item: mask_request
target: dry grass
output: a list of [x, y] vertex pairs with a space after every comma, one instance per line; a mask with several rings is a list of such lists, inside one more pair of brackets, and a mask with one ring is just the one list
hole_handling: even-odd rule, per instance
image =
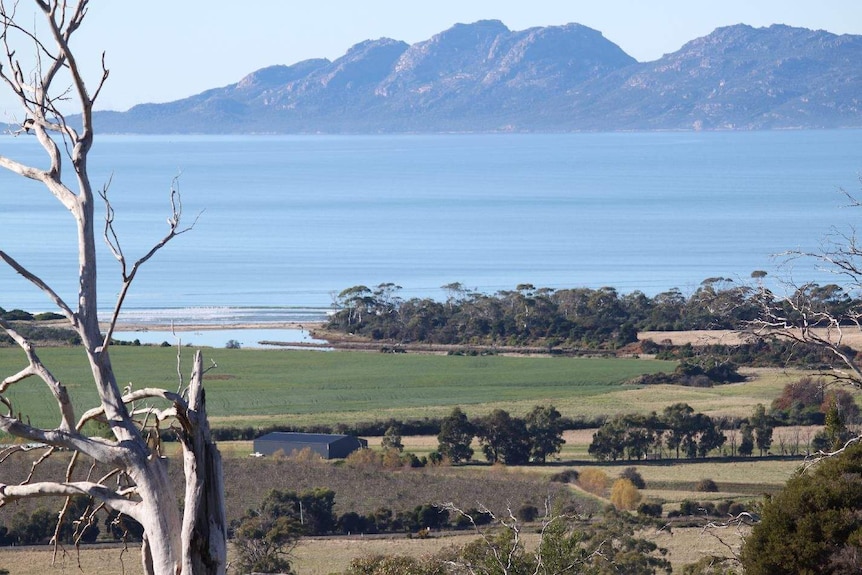
[[[472, 534], [455, 534], [425, 539], [357, 537], [345, 538], [311, 538], [303, 540], [294, 552], [293, 564], [298, 575], [326, 575], [343, 572], [354, 558], [377, 554], [399, 554], [421, 557], [431, 555], [445, 547], [464, 545], [476, 537]], [[52, 566], [50, 548], [5, 548], [0, 551], [0, 565], [12, 575], [142, 575], [138, 548], [131, 548], [124, 553], [118, 548], [82, 548], [79, 556], [72, 548]], [[675, 528], [671, 530], [641, 532], [640, 536], [655, 541], [659, 546], [669, 549], [668, 557], [676, 571], [706, 555], [730, 556], [730, 551], [721, 541], [738, 551], [742, 535], [734, 529], [706, 530], [699, 528]], [[529, 549], [536, 545], [537, 535], [528, 533], [524, 539]]]
[[668, 550], [668, 560], [672, 563], [675, 573], [681, 571], [683, 566], [696, 562], [706, 555], [730, 558], [741, 549], [744, 537], [751, 530], [745, 527], [738, 529], [734, 527], [705, 529], [700, 527], [689, 527], [641, 533], [642, 537], [652, 540], [658, 545]]
[[383, 554], [394, 554], [420, 557], [432, 555], [446, 546], [461, 546], [476, 538], [473, 534], [458, 534], [424, 539], [401, 537], [387, 538], [362, 537], [340, 538], [317, 538], [304, 540], [294, 552], [294, 565], [299, 575], [325, 575], [344, 572], [354, 558]]
[[88, 575], [92, 574], [105, 575], [143, 575], [139, 547], [130, 547], [126, 550], [116, 546], [106, 547], [82, 547], [79, 554], [73, 547], [58, 555], [56, 560], [52, 565], [52, 551], [49, 546], [44, 547], [0, 548], [0, 567], [8, 570], [10, 575]]
[[[742, 332], [731, 330], [690, 330], [688, 331], [646, 331], [638, 333], [638, 339], [642, 341], [649, 340], [660, 344], [668, 341], [677, 346], [689, 344], [694, 346], [717, 345], [738, 345], [752, 340], [752, 336]], [[862, 351], [862, 330], [847, 330], [841, 332], [841, 342], [855, 350]], [[812, 330], [818, 337], [828, 340], [835, 340], [838, 334], [833, 330], [829, 330], [824, 327]]]

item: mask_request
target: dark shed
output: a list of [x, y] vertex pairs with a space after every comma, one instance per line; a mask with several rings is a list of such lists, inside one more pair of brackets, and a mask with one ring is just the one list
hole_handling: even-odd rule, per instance
[[358, 437], [347, 435], [324, 434], [289, 432], [272, 432], [254, 440], [253, 444], [255, 452], [265, 455], [272, 455], [280, 450], [286, 455], [308, 448], [325, 459], [344, 458], [358, 449], [367, 447], [367, 441]]

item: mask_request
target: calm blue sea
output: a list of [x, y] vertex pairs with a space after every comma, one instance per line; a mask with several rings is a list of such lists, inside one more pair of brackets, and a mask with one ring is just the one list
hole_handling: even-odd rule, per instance
[[[801, 280], [830, 280], [807, 263], [779, 270], [773, 255], [789, 249], [816, 249], [826, 235], [862, 220], [862, 210], [848, 209], [839, 189], [858, 192], [862, 158], [862, 131], [790, 131], [745, 133], [634, 133], [543, 135], [291, 136], [276, 137], [116, 136], [98, 138], [90, 164], [94, 185], [109, 182], [122, 246], [130, 259], [140, 255], [166, 231], [171, 180], [178, 175], [186, 223], [197, 223], [144, 266], [127, 303], [128, 318], [207, 322], [304, 320], [317, 317], [332, 304], [333, 294], [353, 285], [394, 282], [403, 287], [402, 296], [445, 296], [440, 286], [454, 281], [490, 294], [523, 283], [552, 288], [614, 286], [624, 293], [641, 290], [651, 295], [676, 287], [690, 293], [707, 277], [722, 276], [745, 282], [754, 269]], [[2, 173], [0, 180], [0, 247], [41, 276], [70, 301], [74, 301], [76, 264], [71, 216], [39, 186]], [[8, 268], [0, 268], [0, 307], [50, 310], [47, 300]], [[100, 260], [101, 308], [110, 308], [118, 288], [118, 267], [105, 249]], [[41, 157], [32, 137], [0, 139], [0, 153], [26, 161]]]

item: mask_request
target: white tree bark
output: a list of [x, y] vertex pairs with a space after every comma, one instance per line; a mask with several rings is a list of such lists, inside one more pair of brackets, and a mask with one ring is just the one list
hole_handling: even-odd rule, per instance
[[[109, 208], [104, 236], [120, 265], [122, 285], [106, 335], [101, 332], [97, 312], [96, 220], [94, 213], [94, 194], [88, 174], [88, 155], [93, 142], [92, 109], [109, 72], [102, 63], [102, 74], [94, 92], [89, 92], [68, 44], [87, 14], [88, 0], [79, 0], [71, 6], [66, 0], [32, 0], [47, 22], [47, 38], [32, 33], [25, 18], [18, 19], [18, 5], [9, 6], [0, 0], [0, 49], [5, 56], [0, 77], [20, 102], [25, 116], [20, 133], [34, 133], [50, 161], [48, 170], [32, 167], [0, 153], [0, 167], [43, 184], [73, 216], [77, 227], [79, 289], [76, 305], [69, 305], [52, 288], [1, 249], [0, 258], [42, 292], [55, 304], [82, 341], [82, 351], [88, 359], [100, 403], [76, 420], [69, 393], [38, 356], [36, 348], [9, 323], [0, 320], [0, 328], [13, 338], [24, 353], [25, 366], [0, 382], [0, 400], [6, 409], [0, 416], [0, 431], [51, 447], [40, 461], [62, 448], [76, 452], [66, 477], [53, 482], [26, 482], [21, 485], [0, 485], [0, 506], [22, 498], [84, 495], [139, 522], [145, 528], [142, 561], [146, 572], [160, 575], [224, 573], [226, 557], [225, 524], [221, 461], [207, 424], [201, 355], [197, 353], [190, 385], [184, 394], [149, 388], [123, 395], [117, 383], [109, 353], [111, 336], [124, 299], [139, 268], [170, 240], [187, 230], [180, 227], [181, 208], [175, 189], [171, 191], [172, 212], [167, 233], [150, 251], [129, 266], [112, 226], [113, 215], [105, 187], [99, 192]], [[142, 425], [156, 425], [169, 417], [178, 424], [186, 483], [184, 513], [181, 519], [178, 494], [168, 477], [166, 460], [145, 441]], [[20, 420], [7, 393], [12, 386], [42, 383], [49, 388], [57, 404], [58, 425], [50, 429], [39, 428]], [[80, 455], [111, 466], [115, 471], [96, 481], [71, 481], [71, 472]], [[86, 422], [95, 419], [106, 422], [114, 438], [87, 437], [81, 430]], [[72, 99], [79, 105], [80, 127], [70, 126], [57, 104]], [[18, 46], [22, 39], [35, 49], [35, 62], [22, 65], [18, 59]], [[129, 405], [142, 399], [164, 403], [164, 407], [130, 412]], [[123, 487], [108, 485], [109, 478], [124, 477]]]

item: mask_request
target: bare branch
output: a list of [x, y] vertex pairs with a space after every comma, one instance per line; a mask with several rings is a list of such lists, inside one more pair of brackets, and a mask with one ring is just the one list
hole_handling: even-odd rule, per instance
[[73, 429], [74, 419], [74, 410], [66, 388], [60, 383], [40, 360], [31, 344], [4, 320], [0, 318], [0, 326], [19, 346], [25, 353], [29, 363], [28, 367], [13, 376], [4, 380], [0, 386], [0, 393], [5, 392], [9, 385], [16, 383], [29, 376], [38, 375], [48, 387], [57, 402], [61, 417], [60, 430], [67, 431]]
[[137, 502], [131, 501], [122, 495], [102, 485], [92, 482], [37, 482], [23, 485], [16, 485], [0, 484], [0, 506], [25, 498], [85, 495], [102, 501], [113, 509], [134, 518], [139, 517]]
[[122, 285], [103, 340], [102, 349], [106, 349], [109, 345], [119, 317], [120, 312], [132, 283], [140, 267], [150, 259], [174, 238], [193, 229], [201, 215], [199, 213], [190, 226], [181, 229], [182, 205], [178, 187], [179, 176], [175, 176], [172, 182], [170, 193], [171, 213], [167, 220], [169, 230], [160, 240], [154, 244], [148, 252], [134, 263], [128, 271], [126, 261], [113, 225], [113, 211], [107, 195], [108, 185], [101, 190], [100, 194], [106, 205], [105, 241], [120, 264], [122, 276]]
[[14, 259], [6, 253], [0, 250], [0, 258], [4, 261], [18, 273], [42, 291], [46, 293], [68, 319], [73, 328], [77, 326], [77, 320], [74, 313], [60, 296], [36, 275], [31, 273]]

